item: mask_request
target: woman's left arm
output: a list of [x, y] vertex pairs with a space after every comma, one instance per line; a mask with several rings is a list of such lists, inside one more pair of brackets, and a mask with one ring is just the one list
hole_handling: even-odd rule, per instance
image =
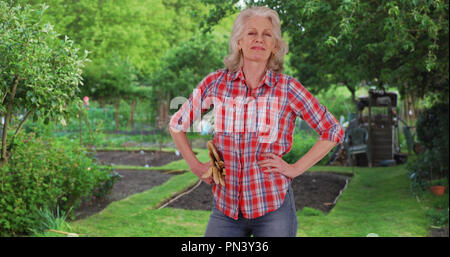
[[293, 178], [303, 173], [327, 155], [333, 147], [342, 142], [344, 134], [343, 129], [333, 115], [329, 112], [325, 106], [321, 105], [317, 99], [296, 80], [292, 78], [289, 84], [289, 101], [291, 109], [294, 113], [305, 121], [315, 130], [319, 133], [319, 139], [311, 149], [294, 164], [287, 164], [281, 157], [271, 153], [265, 154], [266, 159], [258, 162], [261, 167], [272, 167], [264, 172], [279, 172], [284, 175]]
[[274, 154], [270, 153], [266, 153], [261, 156], [265, 158], [265, 160], [259, 161], [258, 164], [262, 167], [270, 167], [263, 172], [278, 172], [290, 178], [294, 178], [300, 175], [321, 160], [325, 156], [327, 155], [334, 146], [336, 146], [337, 142], [330, 141], [326, 140], [318, 140], [310, 150], [304, 155], [294, 164], [289, 164], [280, 157]]

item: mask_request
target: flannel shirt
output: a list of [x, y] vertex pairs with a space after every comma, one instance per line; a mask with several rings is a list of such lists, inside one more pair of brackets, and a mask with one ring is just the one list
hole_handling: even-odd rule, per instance
[[262, 153], [272, 153], [281, 157], [290, 151], [293, 141], [293, 134], [297, 117], [303, 119], [320, 135], [318, 140], [326, 140], [342, 143], [344, 132], [341, 126], [332, 114], [304, 87], [295, 78], [268, 70], [258, 88], [252, 89], [246, 85], [242, 69], [236, 72], [230, 72], [226, 69], [221, 69], [206, 76], [199, 84], [189, 98], [171, 118], [169, 126], [175, 130], [187, 132], [195, 121], [212, 106], [214, 106], [214, 123], [215, 128], [214, 143], [225, 164], [226, 171], [225, 186], [213, 184], [212, 191], [217, 208], [227, 216], [237, 220], [240, 211], [245, 218], [256, 218], [278, 209], [283, 203], [289, 184], [292, 179], [277, 172], [264, 173], [265, 167], [260, 167], [257, 163]]

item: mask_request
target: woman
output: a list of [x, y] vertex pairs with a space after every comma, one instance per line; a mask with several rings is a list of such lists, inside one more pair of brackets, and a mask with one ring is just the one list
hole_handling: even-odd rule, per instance
[[[336, 144], [341, 142], [344, 132], [337, 120], [294, 78], [282, 74], [284, 56], [287, 52], [287, 44], [282, 40], [278, 13], [266, 7], [252, 7], [241, 12], [235, 20], [230, 40], [230, 55], [224, 59], [226, 68], [210, 74], [203, 79], [189, 99], [173, 117], [170, 122], [170, 132], [179, 150], [195, 175], [208, 184], [212, 184], [212, 177], [202, 178], [212, 163], [201, 163], [193, 153], [185, 133], [201, 111], [214, 104], [215, 124], [216, 131], [213, 142], [223, 158], [226, 170], [225, 185], [213, 184], [214, 207], [204, 236], [296, 236], [298, 223], [292, 189], [290, 185], [291, 180], [300, 175], [324, 157]], [[288, 164], [281, 157], [291, 149], [296, 117], [300, 117], [319, 133], [319, 139], [313, 147], [294, 164]]]

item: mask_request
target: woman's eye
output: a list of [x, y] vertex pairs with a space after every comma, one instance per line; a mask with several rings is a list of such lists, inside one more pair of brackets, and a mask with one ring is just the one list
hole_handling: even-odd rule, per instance
[[265, 36], [271, 37], [271, 34], [265, 34]]
[[256, 33], [253, 32], [249, 32], [248, 35], [254, 35]]

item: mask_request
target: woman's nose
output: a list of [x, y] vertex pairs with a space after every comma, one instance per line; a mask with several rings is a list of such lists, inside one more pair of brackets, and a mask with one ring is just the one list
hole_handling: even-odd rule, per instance
[[262, 43], [263, 41], [263, 36], [261, 35], [257, 35], [255, 39], [256, 42]]

